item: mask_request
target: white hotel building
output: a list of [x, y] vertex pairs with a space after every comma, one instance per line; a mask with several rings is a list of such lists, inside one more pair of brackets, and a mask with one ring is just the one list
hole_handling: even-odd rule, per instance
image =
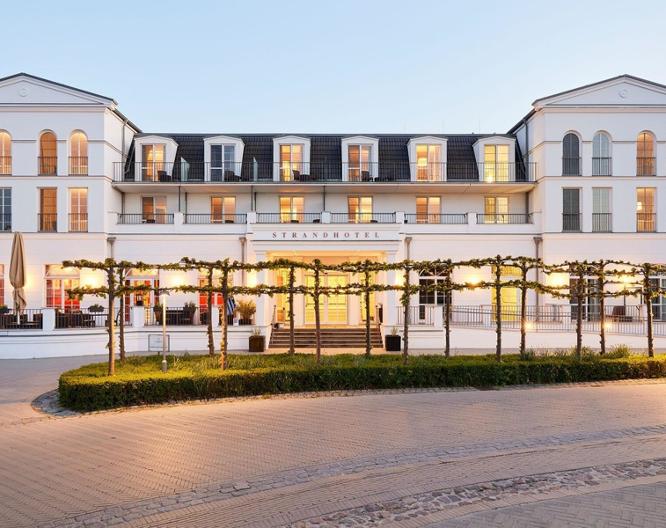
[[[532, 110], [505, 134], [307, 134], [299, 133], [261, 134], [225, 132], [210, 134], [144, 133], [123, 114], [111, 98], [22, 73], [0, 79], [0, 305], [12, 306], [9, 265], [13, 233], [23, 232], [26, 250], [28, 307], [37, 310], [21, 325], [0, 324], [0, 357], [88, 352], [104, 343], [104, 326], [88, 317], [67, 319], [61, 313], [84, 313], [101, 299], [68, 300], [64, 290], [72, 285], [99, 284], [100, 278], [89, 272], [64, 269], [58, 264], [65, 259], [128, 259], [160, 264], [177, 261], [183, 256], [251, 262], [281, 257], [337, 263], [347, 260], [464, 259], [501, 255], [541, 256], [548, 264], [570, 259], [616, 258], [666, 263], [666, 85], [624, 75], [535, 100]], [[415, 295], [413, 348], [437, 349], [442, 347], [441, 298]], [[175, 308], [192, 301], [198, 308], [188, 324], [172, 324], [172, 348], [204, 350], [204, 308], [197, 295], [171, 294], [168, 304]], [[156, 300], [152, 294], [130, 296], [126, 314], [130, 348], [145, 349]], [[331, 326], [361, 326], [362, 312], [358, 297], [333, 296], [322, 301], [322, 320]], [[266, 335], [287, 317], [284, 298], [259, 298], [253, 323]], [[493, 347], [492, 325], [457, 326], [453, 348]], [[384, 332], [399, 323], [396, 293], [376, 294], [372, 316]], [[198, 275], [155, 271], [134, 274], [131, 279], [156, 287], [197, 282]], [[490, 306], [490, 290], [454, 292], [454, 306]], [[528, 338], [532, 346], [570, 346], [572, 337], [558, 332], [535, 333]], [[295, 326], [306, 328], [314, 322], [310, 302], [300, 296], [296, 305]], [[235, 283], [263, 281], [280, 285], [285, 279], [281, 273], [239, 274]], [[232, 327], [232, 348], [244, 349], [252, 324]], [[531, 295], [530, 305], [568, 309], [568, 301]], [[610, 303], [623, 303], [622, 319], [630, 322], [627, 303], [640, 315], [640, 299], [610, 299]], [[346, 284], [350, 276], [328, 274], [327, 284]], [[666, 320], [666, 299], [656, 304], [655, 318]], [[457, 281], [473, 281], [472, 272], [458, 271]], [[507, 291], [505, 303], [517, 303], [517, 292]], [[635, 338], [618, 332], [614, 339], [623, 343]], [[586, 338], [593, 346], [598, 339], [591, 330]], [[312, 279], [298, 275], [299, 284]]]

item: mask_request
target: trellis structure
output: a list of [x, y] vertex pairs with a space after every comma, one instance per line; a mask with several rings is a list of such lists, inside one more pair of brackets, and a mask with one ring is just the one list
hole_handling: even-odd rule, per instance
[[[222, 295], [222, 335], [220, 355], [220, 368], [227, 368], [228, 330], [227, 297], [235, 295], [254, 296], [284, 294], [288, 295], [289, 325], [289, 354], [295, 353], [294, 295], [311, 295], [314, 302], [316, 337], [316, 358], [319, 363], [321, 354], [321, 331], [320, 297], [331, 295], [362, 295], [365, 302], [365, 354], [371, 354], [370, 296], [374, 292], [395, 291], [400, 294], [400, 306], [403, 311], [403, 356], [406, 362], [409, 355], [410, 297], [424, 291], [444, 293], [445, 356], [450, 356], [451, 295], [453, 291], [488, 289], [494, 291], [495, 302], [493, 307], [496, 336], [496, 358], [500, 362], [502, 353], [502, 292], [504, 288], [517, 288], [520, 293], [520, 352], [525, 353], [527, 326], [527, 295], [530, 290], [569, 300], [577, 305], [576, 324], [576, 353], [580, 357], [582, 349], [582, 299], [586, 292], [585, 280], [591, 277], [598, 281], [595, 293], [603, 308], [605, 298], [626, 295], [632, 296], [641, 295], [646, 303], [648, 354], [654, 356], [651, 303], [659, 296], [666, 294], [666, 289], [654, 285], [651, 279], [654, 275], [666, 273], [666, 266], [652, 263], [635, 264], [623, 261], [567, 261], [560, 264], [544, 264], [539, 258], [498, 256], [488, 258], [457, 261], [439, 259], [423, 261], [406, 260], [394, 263], [373, 262], [368, 260], [330, 265], [316, 259], [310, 263], [285, 259], [279, 259], [249, 264], [231, 260], [204, 261], [185, 257], [177, 263], [154, 265], [141, 262], [115, 261], [111, 258], [101, 262], [82, 260], [63, 262], [63, 266], [96, 270], [105, 273], [106, 285], [97, 288], [81, 287], [68, 290], [71, 296], [96, 295], [107, 297], [110, 314], [113, 314], [115, 299], [136, 291], [147, 291], [146, 285], [128, 286], [124, 281], [132, 269], [158, 269], [174, 271], [200, 270], [206, 277], [205, 284], [176, 286], [159, 290], [205, 293], [209, 312], [207, 328], [209, 353], [214, 354], [213, 329], [211, 319], [212, 296], [217, 293]], [[280, 286], [261, 284], [254, 286], [234, 285], [231, 279], [235, 271], [256, 272], [288, 269], [288, 283]], [[458, 283], [453, 280], [454, 271], [461, 268], [490, 268], [490, 279], [474, 283]], [[528, 276], [533, 271], [542, 270], [546, 276], [557, 273], [565, 273], [576, 280], [572, 289], [571, 284], [556, 286], [545, 284]], [[321, 285], [321, 275], [328, 272], [345, 272], [361, 278], [356, 282], [334, 287]], [[371, 275], [389, 271], [403, 274], [402, 284], [385, 284], [371, 281]], [[109, 374], [114, 374], [115, 327], [111, 316], [108, 324]], [[437, 274], [444, 279], [431, 285], [412, 284], [412, 274]], [[312, 286], [296, 285], [296, 269], [311, 271], [314, 277]], [[506, 279], [502, 272], [508, 266], [520, 271], [519, 278]], [[602, 314], [600, 334], [601, 352], [605, 352], [605, 322]], [[121, 326], [120, 351], [124, 360], [124, 340]], [[610, 285], [621, 286], [620, 290], [608, 291]], [[629, 282], [619, 279], [627, 276], [637, 280]], [[214, 279], [216, 272], [220, 279], [217, 285]]]

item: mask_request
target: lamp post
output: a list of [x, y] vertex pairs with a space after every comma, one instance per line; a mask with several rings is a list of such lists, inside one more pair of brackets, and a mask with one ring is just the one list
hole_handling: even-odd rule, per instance
[[166, 336], [166, 304], [167, 296], [165, 292], [160, 295], [160, 300], [162, 311], [162, 357], [161, 368], [162, 372], [167, 372], [168, 366], [166, 356], [167, 343]]

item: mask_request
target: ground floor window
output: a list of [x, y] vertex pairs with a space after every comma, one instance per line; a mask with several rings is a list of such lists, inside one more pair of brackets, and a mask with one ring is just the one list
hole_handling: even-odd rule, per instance
[[[654, 319], [661, 321], [666, 321], [666, 295], [661, 295], [653, 300], [652, 307], [652, 311]], [[655, 288], [659, 288], [666, 289], [666, 276], [658, 276], [650, 279], [651, 287], [657, 289]]]
[[[599, 281], [595, 278], [584, 278], [583, 295], [581, 301], [582, 318], [585, 320], [599, 320], [600, 314]], [[570, 278], [570, 290], [572, 294], [570, 298], [571, 314], [571, 319], [576, 319], [578, 312], [578, 298], [575, 294], [579, 278]]]
[[4, 265], [0, 263], [0, 305], [4, 305], [5, 303], [5, 296], [4, 275]]
[[70, 298], [67, 292], [67, 290], [79, 287], [79, 273], [77, 269], [64, 268], [59, 265], [47, 265], [46, 270], [46, 307], [53, 308], [66, 312], [80, 311], [80, 302], [78, 297]]
[[428, 306], [444, 306], [447, 300], [450, 306], [452, 301], [452, 291], [447, 292], [437, 288], [442, 288], [444, 284], [445, 278], [438, 276], [424, 276], [419, 278], [419, 285], [421, 288], [419, 292], [419, 319], [423, 320], [427, 317], [426, 312]]

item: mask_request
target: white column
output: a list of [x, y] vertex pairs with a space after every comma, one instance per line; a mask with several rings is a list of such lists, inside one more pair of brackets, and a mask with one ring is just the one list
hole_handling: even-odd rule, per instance
[[[260, 295], [256, 297], [256, 303], [255, 324], [261, 327], [270, 325], [271, 321], [270, 306], [270, 297], [266, 295]], [[268, 283], [269, 270], [259, 270], [256, 274], [256, 284], [259, 285]], [[266, 260], [266, 255], [263, 253], [256, 253], [255, 256], [257, 262]]]
[[212, 306], [211, 309], [212, 326], [214, 330], [215, 329], [219, 328], [220, 309], [216, 306]]
[[134, 328], [143, 328], [145, 324], [145, 307], [141, 306], [131, 306], [131, 326]]
[[43, 308], [42, 311], [42, 330], [45, 332], [52, 332], [55, 328], [56, 320], [55, 309], [53, 308]]

